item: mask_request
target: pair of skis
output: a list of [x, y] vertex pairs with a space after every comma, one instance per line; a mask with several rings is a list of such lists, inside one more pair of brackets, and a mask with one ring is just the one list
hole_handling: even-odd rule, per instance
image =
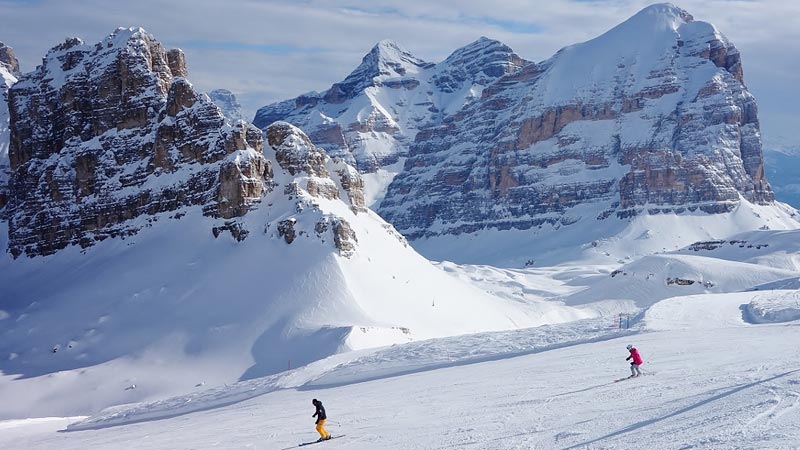
[[[331, 436], [331, 438], [326, 440], [317, 440], [308, 442], [300, 443], [297, 447], [301, 447], [315, 444], [322, 443], [338, 438], [346, 436], [344, 435], [338, 435], [334, 436]], [[295, 447], [289, 447], [285, 449], [282, 450], [287, 450]]]
[[653, 375], [656, 373], [648, 372], [646, 373], [641, 373], [640, 375], [636, 376], [631, 375], [631, 376], [615, 379], [614, 382], [615, 383], [632, 379], [637, 378], [643, 376], [648, 376]]

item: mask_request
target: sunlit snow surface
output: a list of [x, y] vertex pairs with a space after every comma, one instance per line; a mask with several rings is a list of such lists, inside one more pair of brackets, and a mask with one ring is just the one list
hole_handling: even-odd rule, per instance
[[[615, 331], [613, 326], [580, 322], [558, 329], [526, 331], [430, 341], [332, 358], [271, 379], [257, 380], [151, 404], [117, 408], [71, 426], [85, 430], [57, 434], [72, 420], [0, 422], [0, 445], [4, 448], [158, 449], [225, 448], [282, 449], [315, 439], [310, 398], [323, 399], [329, 415], [328, 430], [346, 437], [323, 445], [331, 449], [428, 449], [451, 448], [510, 449], [523, 448], [554, 449], [698, 449], [795, 448], [800, 436], [800, 370], [797, 363], [800, 322], [754, 325], [742, 320], [741, 305], [770, 294], [754, 292], [673, 298], [658, 303], [627, 331]], [[628, 374], [625, 345], [635, 343], [645, 359], [643, 378], [614, 382]], [[565, 340], [557, 344], [540, 342], [545, 335]], [[416, 361], [416, 367], [396, 364], [402, 360]], [[173, 415], [165, 420], [136, 421]], [[215, 408], [226, 400], [239, 402]], [[185, 415], [188, 406], [199, 411]], [[785, 291], [775, 291], [776, 298], [785, 295]], [[605, 327], [602, 339], [595, 334]]]

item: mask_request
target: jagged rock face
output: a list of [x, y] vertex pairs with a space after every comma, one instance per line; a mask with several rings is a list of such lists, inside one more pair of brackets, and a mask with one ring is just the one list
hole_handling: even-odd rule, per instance
[[[275, 157], [280, 167], [291, 175], [295, 177], [286, 188], [286, 193], [294, 196], [299, 189], [305, 189], [311, 196], [329, 199], [340, 199], [340, 189], [346, 193], [352, 210], [357, 213], [366, 210], [364, 194], [364, 182], [357, 170], [341, 160], [328, 157], [323, 150], [316, 146], [302, 130], [286, 122], [278, 122], [272, 124], [266, 129], [267, 142], [275, 153]], [[303, 186], [298, 185], [304, 182]]]
[[8, 151], [10, 139], [9, 116], [7, 105], [7, 94], [8, 88], [16, 82], [19, 75], [19, 64], [12, 49], [1, 42], [0, 43], [0, 211], [2, 211], [8, 199], [8, 192], [7, 185], [10, 175], [10, 164]]
[[[294, 214], [278, 222], [276, 228], [278, 236], [284, 239], [287, 244], [292, 244], [298, 237], [315, 235], [322, 240], [332, 237], [333, 244], [341, 256], [350, 257], [355, 253], [358, 240], [354, 231], [347, 220], [340, 215], [333, 213], [322, 214], [317, 199], [343, 201], [347, 198], [345, 202], [353, 213], [367, 212], [364, 202], [364, 183], [357, 170], [342, 161], [330, 158], [319, 148], [298, 128], [286, 122], [279, 122], [272, 123], [266, 130], [267, 142], [274, 154], [279, 167], [289, 175], [283, 188], [283, 192], [290, 201], [296, 201]], [[309, 221], [300, 219], [306, 214], [317, 214], [313, 227], [302, 227]]]
[[[639, 212], [730, 211], [741, 196], [755, 203], [769, 203], [775, 199], [764, 175], [756, 101], [744, 86], [739, 51], [709, 23], [695, 21], [687, 12], [665, 4], [648, 7], [629, 20], [594, 40], [563, 49], [550, 59], [505, 76], [483, 90], [481, 98], [437, 125], [420, 130], [402, 172], [394, 179], [378, 211], [410, 239], [486, 229], [525, 229], [544, 224], [571, 224], [578, 220], [602, 220], [613, 216], [628, 217]], [[588, 211], [595, 211], [591, 217], [581, 217]], [[582, 213], [571, 212], [580, 205]]]
[[11, 74], [15, 76], [20, 76], [20, 70], [19, 63], [14, 52], [12, 48], [1, 42], [0, 43], [0, 66], [2, 66]]
[[241, 110], [241, 106], [232, 92], [225, 89], [217, 89], [208, 93], [210, 98], [222, 111], [224, 115], [232, 121], [245, 120]]
[[477, 98], [484, 87], [503, 75], [516, 72], [526, 62], [505, 45], [486, 38], [481, 39], [455, 52], [442, 63], [432, 64], [420, 60], [390, 41], [381, 41], [363, 58], [362, 62], [344, 81], [334, 84], [328, 91], [321, 93], [312, 92], [293, 99], [263, 107], [256, 114], [254, 124], [263, 129], [275, 121], [287, 121], [307, 132], [311, 140], [333, 157], [339, 158], [355, 166], [362, 172], [373, 172], [382, 167], [393, 164], [406, 155], [417, 132], [421, 127], [437, 124], [467, 103]]
[[324, 152], [317, 148], [305, 134], [297, 128], [286, 122], [276, 122], [266, 130], [267, 141], [270, 146], [275, 149], [276, 159], [281, 167], [292, 175], [304, 172], [311, 176], [327, 178], [329, 175], [325, 167], [326, 156]]
[[78, 39], [70, 39], [50, 51], [35, 71], [25, 75], [8, 91], [11, 120], [10, 162], [12, 171], [7, 212], [9, 224], [9, 250], [14, 256], [50, 254], [71, 244], [85, 247], [108, 237], [135, 234], [142, 225], [129, 219], [175, 210], [188, 205], [201, 205], [207, 215], [229, 218], [243, 215], [271, 186], [272, 169], [261, 153], [263, 145], [260, 131], [242, 121], [232, 126], [206, 95], [198, 94], [187, 80], [183, 53], [179, 50], [167, 50], [142, 28], [119, 29], [97, 45], [87, 45]]

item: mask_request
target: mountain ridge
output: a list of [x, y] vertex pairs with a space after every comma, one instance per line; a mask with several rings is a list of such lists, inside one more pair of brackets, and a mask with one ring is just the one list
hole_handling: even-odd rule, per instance
[[[517, 70], [526, 62], [502, 43], [483, 37], [455, 51], [439, 64], [427, 63], [415, 57], [390, 40], [382, 40], [370, 50], [356, 69], [341, 82], [333, 84], [331, 88], [321, 93], [312, 92], [296, 98], [261, 107], [256, 114], [253, 123], [262, 129], [275, 120], [287, 121], [304, 129], [315, 143], [326, 150], [332, 156], [342, 158], [365, 174], [384, 171], [404, 157], [419, 128], [426, 123], [437, 123], [463, 105], [478, 97], [483, 87], [501, 75]], [[386, 188], [384, 183], [367, 190], [380, 191]]]

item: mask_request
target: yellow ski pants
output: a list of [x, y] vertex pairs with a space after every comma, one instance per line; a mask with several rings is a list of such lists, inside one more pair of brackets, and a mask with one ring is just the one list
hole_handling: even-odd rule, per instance
[[324, 425], [326, 421], [327, 420], [319, 420], [316, 425], [316, 430], [320, 435], [323, 438], [327, 438], [330, 434], [324, 429]]

